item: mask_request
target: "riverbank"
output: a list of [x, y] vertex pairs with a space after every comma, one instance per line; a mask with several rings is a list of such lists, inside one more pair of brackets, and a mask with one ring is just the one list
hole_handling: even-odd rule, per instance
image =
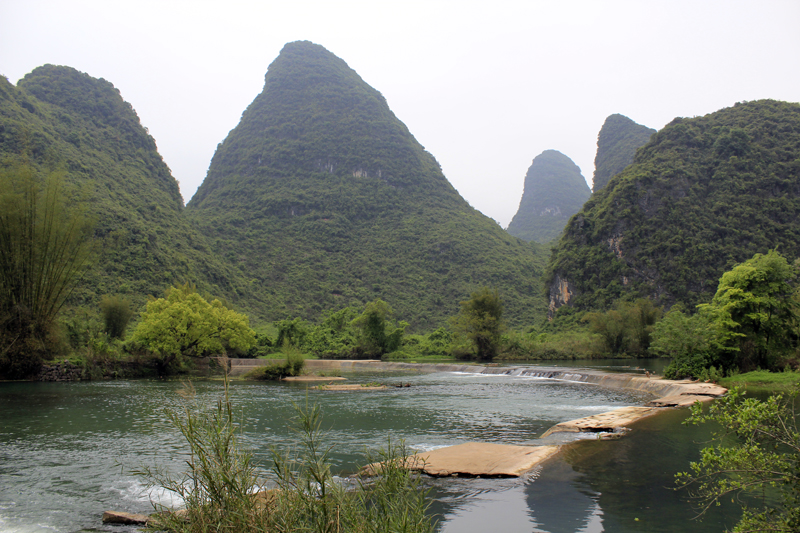
[[800, 372], [795, 371], [773, 372], [759, 370], [742, 374], [739, 374], [721, 379], [720, 384], [728, 388], [738, 387], [751, 392], [762, 393], [773, 393], [788, 392], [800, 385]]

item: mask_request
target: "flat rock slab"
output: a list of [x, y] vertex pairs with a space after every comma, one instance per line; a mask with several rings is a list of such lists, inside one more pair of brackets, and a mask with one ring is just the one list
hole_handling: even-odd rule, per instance
[[418, 470], [432, 476], [450, 476], [454, 475], [477, 476], [517, 477], [559, 452], [559, 446], [522, 446], [471, 442], [417, 454], [409, 458], [409, 469]]
[[696, 402], [712, 401], [715, 397], [704, 395], [698, 395], [678, 394], [663, 397], [649, 402], [646, 405], [650, 407], [690, 407]]
[[570, 421], [560, 423], [554, 426], [541, 436], [544, 437], [557, 432], [602, 432], [606, 431], [610, 432], [615, 430], [642, 418], [649, 416], [659, 411], [658, 407], [645, 407], [633, 406], [618, 409], [608, 412]]
[[104, 511], [102, 518], [102, 522], [112, 524], [137, 525], [146, 525], [150, 518], [148, 515], [111, 511]]
[[369, 391], [384, 390], [388, 387], [384, 385], [370, 386], [366, 386], [358, 384], [327, 384], [314, 387], [318, 390], [325, 391]]
[[308, 376], [298, 376], [286, 377], [281, 380], [285, 381], [306, 382], [331, 381], [340, 381], [345, 380], [348, 378], [340, 377], [334, 377], [316, 376], [310, 375]]
[[672, 394], [653, 400], [645, 405], [649, 407], [687, 407], [692, 405], [698, 401], [702, 402], [712, 400], [725, 394], [727, 389], [713, 383], [700, 382], [688, 380], [675, 381], [681, 385], [680, 392]]

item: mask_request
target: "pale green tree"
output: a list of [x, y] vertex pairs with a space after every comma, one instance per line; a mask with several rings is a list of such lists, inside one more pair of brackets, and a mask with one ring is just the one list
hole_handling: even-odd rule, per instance
[[217, 298], [208, 303], [189, 283], [181, 286], [168, 288], [165, 298], [151, 299], [142, 315], [133, 336], [134, 341], [160, 357], [162, 370], [185, 356], [202, 356], [226, 353], [231, 350], [246, 351], [256, 344], [255, 332], [249, 327], [248, 316], [226, 308]]
[[773, 249], [766, 254], [757, 254], [752, 258], [735, 266], [721, 277], [717, 291], [711, 303], [698, 306], [702, 309], [707, 306], [715, 318], [718, 331], [718, 343], [725, 356], [721, 358], [725, 367], [754, 368], [774, 368], [781, 354], [793, 348], [797, 340], [795, 333], [800, 311], [795, 293], [795, 285], [799, 270]]
[[800, 304], [797, 291], [798, 263], [791, 264], [774, 249], [766, 254], [759, 254], [724, 273], [720, 279], [717, 292], [710, 303], [699, 305], [697, 313], [689, 318], [680, 311], [672, 312], [654, 330], [653, 353], [663, 356], [670, 356], [674, 359], [664, 374], [668, 377], [701, 377], [701, 373], [713, 366], [717, 371], [726, 372], [732, 369], [751, 370], [758, 368], [779, 370], [796, 358], [798, 343], [798, 323], [800, 319]]

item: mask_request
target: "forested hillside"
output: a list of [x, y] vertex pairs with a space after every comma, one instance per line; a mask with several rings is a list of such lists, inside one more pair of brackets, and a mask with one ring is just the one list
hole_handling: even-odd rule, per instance
[[217, 260], [201, 235], [190, 224], [183, 214], [183, 202], [176, 182], [157, 150], [155, 142], [142, 125], [131, 105], [125, 102], [112, 84], [64, 66], [44, 65], [25, 76], [16, 86], [0, 76], [0, 157], [5, 165], [21, 161], [33, 164], [42, 174], [52, 170], [65, 170], [67, 182], [81, 190], [88, 210], [96, 221], [95, 232], [99, 244], [95, 261], [72, 298], [72, 304], [96, 305], [101, 295], [114, 293], [124, 295], [142, 304], [148, 295], [161, 295], [170, 284], [194, 282], [201, 288], [233, 300], [241, 293], [243, 282], [237, 273]]
[[690, 306], [712, 299], [722, 273], [756, 254], [776, 248], [791, 261], [800, 253], [800, 104], [767, 100], [741, 103], [705, 116], [689, 119], [676, 118], [638, 151], [635, 162], [613, 178], [606, 187], [596, 192], [569, 224], [552, 257], [547, 281], [552, 310], [566, 303], [580, 308], [603, 307], [620, 297], [647, 296], [662, 304], [682, 302]]
[[525, 176], [524, 189], [518, 210], [507, 229], [510, 234], [527, 241], [534, 241], [545, 244], [559, 237], [569, 218], [579, 210], [592, 193], [578, 167], [570, 158], [555, 150], [546, 150], [534, 159]]
[[500, 291], [510, 323], [531, 323], [544, 315], [545, 301], [539, 288], [546, 254], [538, 245], [526, 243], [505, 233], [496, 223], [470, 207], [445, 178], [436, 160], [419, 144], [389, 108], [382, 94], [368, 85], [338, 57], [310, 41], [288, 43], [266, 73], [264, 88], [243, 114], [239, 124], [218, 147], [205, 180], [186, 209], [221, 256], [247, 274], [253, 291], [265, 295], [264, 317], [273, 319], [288, 316], [319, 317], [324, 311], [381, 299], [389, 303], [400, 317], [418, 326], [437, 326], [460, 309], [458, 303], [481, 285], [494, 286]]
[[633, 162], [636, 150], [648, 142], [656, 130], [643, 126], [620, 114], [614, 114], [607, 117], [598, 135], [597, 149], [592, 191], [595, 193], [605, 187], [611, 178]]

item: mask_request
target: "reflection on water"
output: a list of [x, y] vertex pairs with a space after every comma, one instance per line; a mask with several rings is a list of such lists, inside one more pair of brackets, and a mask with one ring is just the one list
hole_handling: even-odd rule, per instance
[[[180, 383], [148, 381], [76, 383], [0, 383], [0, 531], [21, 532], [103, 530], [99, 518], [106, 508], [140, 513], [151, 511], [150, 497], [128, 472], [131, 468], [162, 463], [177, 471], [186, 457], [182, 441], [163, 416], [163, 407], [178, 408]], [[410, 447], [422, 450], [469, 441], [538, 444], [538, 436], [555, 423], [623, 406], [639, 404], [649, 398], [639, 393], [605, 389], [592, 385], [498, 375], [440, 373], [427, 375], [355, 376], [353, 381], [405, 382], [413, 385], [377, 393], [336, 393], [313, 391], [300, 384], [234, 383], [231, 388], [232, 401], [241, 411], [245, 441], [268, 473], [270, 445], [287, 449], [293, 439], [286, 422], [296, 415], [292, 403], [320, 402], [328, 432], [326, 440], [335, 446], [334, 468], [345, 474], [353, 472], [367, 448], [385, 446], [387, 438], [404, 439]], [[583, 442], [522, 479], [444, 479], [428, 481], [436, 498], [433, 510], [441, 519], [442, 532], [529, 531], [564, 532], [581, 531], [718, 531], [735, 520], [723, 520], [731, 511], [724, 509], [702, 524], [687, 522], [693, 513], [670, 488], [673, 474], [698, 456], [697, 430], [679, 425], [685, 410], [641, 421], [634, 431], [621, 440]], [[219, 382], [196, 382], [197, 398], [210, 404], [217, 399], [221, 389]]]

